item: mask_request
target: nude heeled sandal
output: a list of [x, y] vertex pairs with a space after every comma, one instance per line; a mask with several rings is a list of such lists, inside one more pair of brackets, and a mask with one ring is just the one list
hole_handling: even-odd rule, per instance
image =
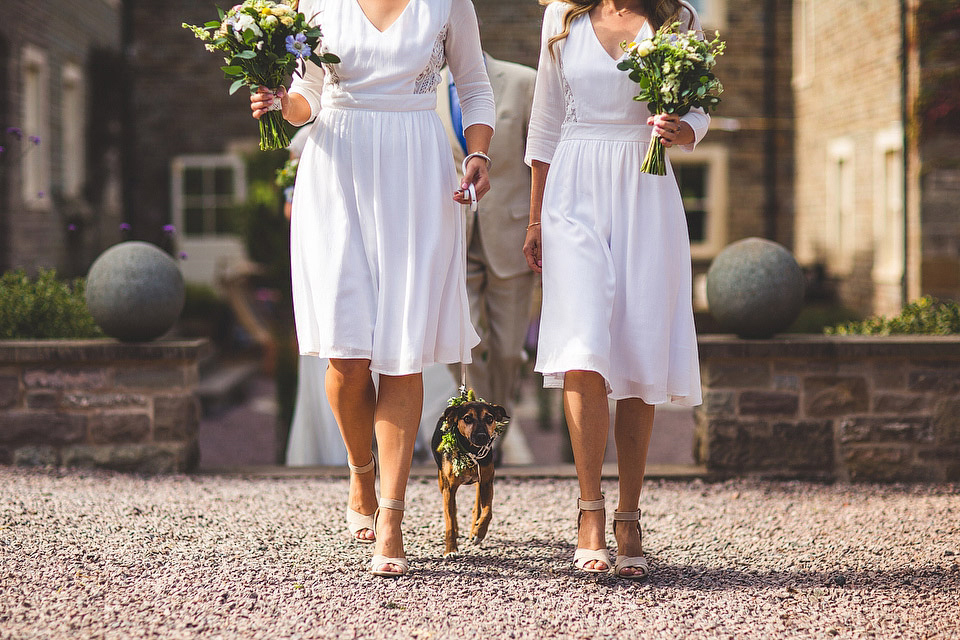
[[[354, 510], [348, 506], [346, 513], [346, 520], [348, 528], [353, 538], [357, 543], [366, 544], [371, 544], [375, 542], [375, 537], [371, 539], [360, 537], [358, 534], [365, 530], [370, 530], [375, 532], [375, 527], [374, 514], [365, 515]], [[376, 460], [371, 451], [371, 461], [365, 465], [359, 466], [354, 465], [348, 462], [348, 466], [351, 472], [355, 474], [363, 474], [375, 469], [376, 464]]]
[[[638, 580], [647, 578], [650, 570], [648, 561], [645, 556], [620, 556], [619, 552], [614, 567], [614, 573], [617, 577], [625, 579]], [[625, 512], [614, 511], [614, 536], [616, 533], [616, 527], [618, 522], [636, 522], [637, 529], [642, 541], [642, 532], [640, 528], [640, 510]], [[622, 571], [627, 568], [636, 570], [634, 574], [623, 574]]]
[[[611, 565], [609, 551], [605, 548], [596, 550], [580, 548], [577, 548], [574, 555], [574, 563], [577, 569], [590, 573], [605, 573], [609, 571]], [[579, 534], [582, 515], [583, 511], [603, 511], [605, 506], [605, 498], [586, 501], [578, 498], [578, 507], [577, 530]], [[603, 562], [606, 566], [604, 569], [590, 568], [585, 565], [591, 561]]]
[[[377, 554], [371, 558], [370, 568], [371, 572], [374, 576], [387, 577], [398, 577], [406, 575], [409, 569], [409, 564], [406, 558], [392, 558]], [[376, 520], [382, 508], [404, 511], [404, 501], [384, 498], [379, 499], [379, 507], [374, 515], [374, 530], [376, 526]], [[400, 567], [400, 571], [390, 571], [383, 569], [387, 565], [395, 565]]]

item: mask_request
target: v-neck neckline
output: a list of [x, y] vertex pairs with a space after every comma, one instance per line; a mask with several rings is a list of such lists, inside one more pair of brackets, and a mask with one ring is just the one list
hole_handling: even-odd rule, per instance
[[415, 0], [407, 0], [406, 4], [402, 10], [392, 22], [387, 27], [382, 30], [375, 25], [366, 13], [358, 0], [350, 0], [356, 7], [359, 11], [364, 21], [375, 31], [379, 34], [384, 34], [391, 30], [404, 16]]
[[[614, 62], [620, 61], [626, 54], [626, 52], [622, 52], [620, 56], [615, 58], [607, 51], [595, 29], [593, 21], [589, 13], [587, 13], [583, 16], [587, 19], [589, 29], [593, 35], [593, 39], [605, 55]], [[645, 18], [643, 23], [638, 31], [632, 41], [637, 42], [640, 38], [642, 34], [649, 24], [649, 20]]]

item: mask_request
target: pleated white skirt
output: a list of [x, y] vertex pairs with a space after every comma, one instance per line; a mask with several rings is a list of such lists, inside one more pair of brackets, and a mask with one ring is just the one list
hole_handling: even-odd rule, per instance
[[361, 109], [322, 109], [299, 164], [291, 226], [291, 252], [294, 307], [300, 354], [334, 358], [370, 358], [372, 371], [387, 375], [403, 375], [420, 372], [431, 363], [470, 362], [470, 349], [480, 341], [470, 322], [464, 279], [462, 216], [452, 196], [458, 185], [448, 142], [434, 111], [377, 111]]
[[639, 397], [651, 405], [669, 401], [691, 407], [701, 403], [699, 366], [692, 305], [692, 275], [688, 234], [681, 197], [671, 168], [663, 178], [639, 172], [649, 140], [650, 127], [579, 123], [566, 125], [549, 170], [542, 209], [543, 298], [536, 370], [544, 374], [544, 386], [561, 388], [566, 371], [585, 370], [598, 372], [605, 378], [611, 399]]

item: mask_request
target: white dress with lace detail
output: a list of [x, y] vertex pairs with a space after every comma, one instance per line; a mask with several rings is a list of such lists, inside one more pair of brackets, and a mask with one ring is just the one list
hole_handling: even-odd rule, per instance
[[[563, 15], [572, 5], [554, 1], [545, 10], [541, 54], [525, 159], [549, 164], [542, 206], [542, 306], [536, 370], [543, 373], [545, 386], [562, 386], [566, 371], [591, 370], [602, 374], [612, 399], [639, 398], [651, 404], [667, 402], [696, 406], [701, 400], [697, 344], [693, 318], [690, 249], [682, 200], [671, 168], [664, 177], [639, 172], [650, 138], [647, 104], [633, 100], [639, 89], [600, 44], [588, 15], [577, 16], [553, 58], [545, 45], [548, 39], [562, 30]], [[706, 132], [710, 118], [697, 109], [681, 118], [692, 126], [698, 142]], [[700, 27], [694, 10], [684, 2], [685, 15], [695, 29]], [[637, 38], [652, 36], [652, 29], [646, 24]]]
[[445, 59], [457, 81], [466, 126], [495, 123], [494, 102], [481, 51], [476, 15], [471, 0], [410, 0], [396, 21], [381, 31], [371, 23], [356, 0], [301, 0], [299, 9], [323, 30], [325, 47], [343, 60], [327, 72], [311, 63], [289, 90], [305, 97], [316, 120], [300, 161], [291, 220], [291, 255], [294, 306], [300, 353], [332, 358], [370, 359], [372, 371], [387, 375], [412, 374], [433, 363], [469, 362], [470, 350], [479, 340], [470, 322], [463, 274], [462, 215], [452, 196], [458, 185], [449, 144], [436, 112], [436, 74]]
[[440, 73], [445, 63], [445, 43], [447, 32], [447, 27], [445, 26], [438, 35], [434, 46], [433, 53], [427, 67], [417, 78], [415, 89], [415, 94], [424, 94], [434, 92], [441, 81]]

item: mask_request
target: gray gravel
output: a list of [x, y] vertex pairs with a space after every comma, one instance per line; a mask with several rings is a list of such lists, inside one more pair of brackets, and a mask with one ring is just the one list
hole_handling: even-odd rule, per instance
[[[572, 480], [497, 479], [494, 522], [483, 548], [464, 546], [460, 558], [443, 561], [440, 498], [433, 480], [412, 480], [404, 529], [413, 574], [400, 580], [376, 579], [364, 571], [370, 548], [349, 543], [341, 523], [347, 488], [346, 479], [315, 478], [141, 477], [89, 472], [32, 471], [0, 467], [0, 637], [5, 638], [628, 638], [769, 638], [773, 637], [906, 638], [960, 638], [960, 485], [834, 486], [789, 482], [649, 482], [643, 498], [645, 543], [655, 571], [647, 583], [579, 576], [572, 568], [576, 486]], [[606, 483], [609, 509], [615, 504], [615, 484]]]

